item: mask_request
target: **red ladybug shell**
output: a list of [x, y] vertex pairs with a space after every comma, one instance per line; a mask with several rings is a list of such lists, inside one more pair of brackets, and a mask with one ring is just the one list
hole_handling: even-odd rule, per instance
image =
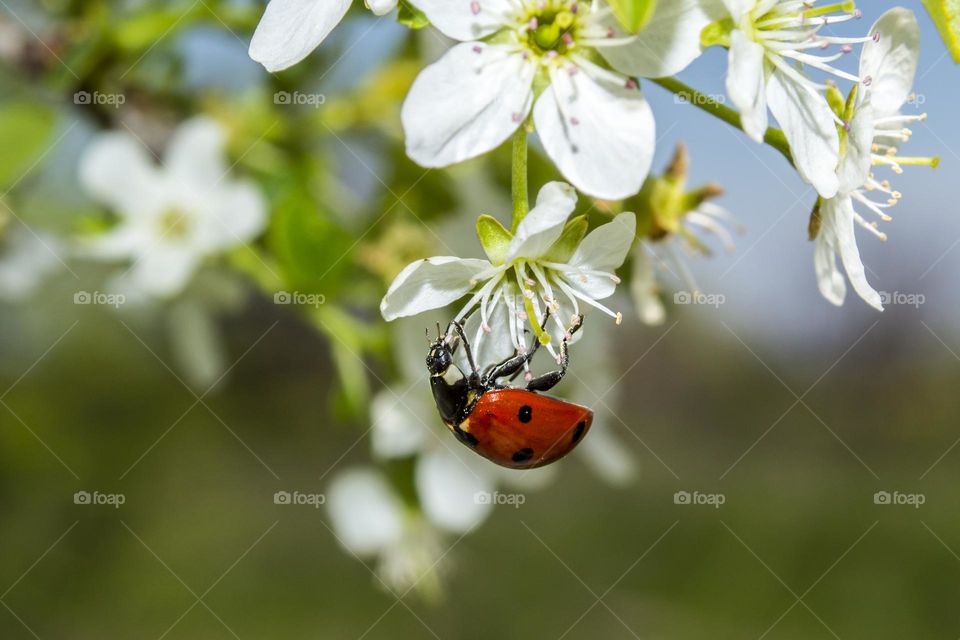
[[485, 392], [479, 399], [468, 417], [458, 426], [450, 425], [460, 440], [488, 459], [502, 466], [515, 469], [531, 469], [551, 464], [571, 452], [591, 428], [594, 415], [592, 409], [521, 389], [498, 389]]

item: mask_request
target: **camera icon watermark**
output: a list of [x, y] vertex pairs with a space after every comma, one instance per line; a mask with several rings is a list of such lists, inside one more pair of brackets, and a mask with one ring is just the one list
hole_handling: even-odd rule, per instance
[[919, 493], [914, 494], [895, 491], [891, 492], [885, 491], [879, 491], [874, 494], [873, 500], [875, 505], [884, 506], [909, 506], [918, 509], [926, 503], [926, 498], [925, 494]]
[[896, 292], [879, 292], [883, 306], [908, 306], [917, 309], [926, 304], [927, 300], [924, 294]]
[[491, 492], [481, 491], [474, 494], [474, 503], [480, 505], [511, 506], [518, 510], [526, 501], [526, 494], [518, 493], [502, 493], [497, 491]]
[[677, 491], [672, 498], [675, 505], [686, 506], [709, 506], [718, 509], [726, 503], [726, 498], [725, 494], [717, 493], [703, 493], [699, 491]]
[[317, 308], [326, 303], [326, 296], [322, 294], [280, 291], [274, 294], [274, 304], [283, 305], [311, 306]]
[[283, 91], [279, 91], [274, 94], [273, 100], [275, 105], [288, 106], [306, 106], [318, 108], [324, 105], [326, 101], [326, 95], [318, 93], [306, 93], [298, 91], [291, 92]]
[[104, 293], [98, 291], [92, 292], [82, 291], [74, 292], [73, 303], [76, 305], [110, 306], [118, 308], [126, 303], [126, 296], [122, 294]]
[[73, 501], [75, 505], [92, 506], [111, 506], [118, 509], [126, 502], [126, 496], [121, 493], [114, 494], [110, 493], [102, 493], [98, 491], [89, 492], [87, 491], [76, 491], [73, 496]]
[[679, 291], [674, 294], [674, 304], [681, 306], [709, 306], [717, 309], [727, 303], [725, 294], [710, 294], [701, 292]]
[[109, 106], [118, 109], [126, 103], [126, 96], [121, 93], [104, 93], [97, 91], [90, 92], [86, 91], [79, 91], [74, 94], [73, 99], [75, 105], [88, 106], [94, 105], [101, 106]]
[[289, 491], [277, 491], [272, 498], [275, 505], [294, 506], [310, 506], [317, 509], [326, 502], [326, 498], [324, 494], [319, 494], [303, 493], [299, 491], [287, 492]]

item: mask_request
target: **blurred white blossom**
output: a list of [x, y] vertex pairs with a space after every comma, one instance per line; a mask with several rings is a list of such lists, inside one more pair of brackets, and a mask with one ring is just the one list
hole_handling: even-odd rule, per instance
[[30, 296], [51, 276], [60, 268], [61, 263], [57, 253], [60, 249], [60, 243], [47, 233], [35, 232], [22, 226], [6, 230], [0, 238], [0, 299], [12, 302], [21, 302]]
[[146, 148], [129, 133], [114, 131], [99, 135], [83, 155], [79, 168], [81, 182], [90, 195], [111, 209], [120, 218], [116, 225], [104, 233], [85, 237], [80, 241], [79, 254], [100, 261], [126, 261], [130, 264], [115, 283], [117, 288], [134, 296], [140, 295], [155, 298], [170, 298], [182, 292], [204, 260], [252, 240], [263, 231], [267, 218], [267, 207], [263, 195], [253, 182], [230, 178], [225, 152], [226, 132], [216, 121], [205, 117], [197, 117], [182, 124], [172, 135], [161, 167], [153, 163]]

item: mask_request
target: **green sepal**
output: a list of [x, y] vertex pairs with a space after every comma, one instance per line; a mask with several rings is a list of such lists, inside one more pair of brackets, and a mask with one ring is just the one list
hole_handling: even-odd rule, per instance
[[706, 26], [701, 33], [701, 46], [705, 49], [714, 46], [730, 47], [730, 35], [735, 26], [732, 18], [728, 17], [714, 22]]
[[510, 244], [514, 235], [508, 230], [494, 217], [487, 215], [481, 215], [477, 221], [476, 229], [479, 240], [488, 258], [492, 264], [499, 266], [505, 263]]
[[430, 25], [429, 20], [425, 14], [405, 0], [400, 1], [398, 11], [397, 22], [413, 30], [418, 30], [426, 27]]
[[923, 0], [923, 3], [938, 29], [942, 38], [956, 63], [960, 64], [960, 0]]
[[568, 262], [582, 242], [587, 233], [589, 226], [588, 220], [586, 215], [580, 215], [568, 221], [560, 237], [549, 249], [544, 255], [542, 259], [549, 262], [564, 263]]

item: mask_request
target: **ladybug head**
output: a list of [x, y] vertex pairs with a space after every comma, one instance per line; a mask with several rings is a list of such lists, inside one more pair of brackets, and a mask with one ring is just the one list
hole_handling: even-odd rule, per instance
[[444, 376], [453, 364], [453, 352], [455, 348], [455, 339], [451, 339], [450, 335], [442, 335], [439, 324], [437, 326], [438, 337], [435, 341], [431, 341], [428, 334], [429, 351], [425, 361], [429, 372], [433, 375]]

